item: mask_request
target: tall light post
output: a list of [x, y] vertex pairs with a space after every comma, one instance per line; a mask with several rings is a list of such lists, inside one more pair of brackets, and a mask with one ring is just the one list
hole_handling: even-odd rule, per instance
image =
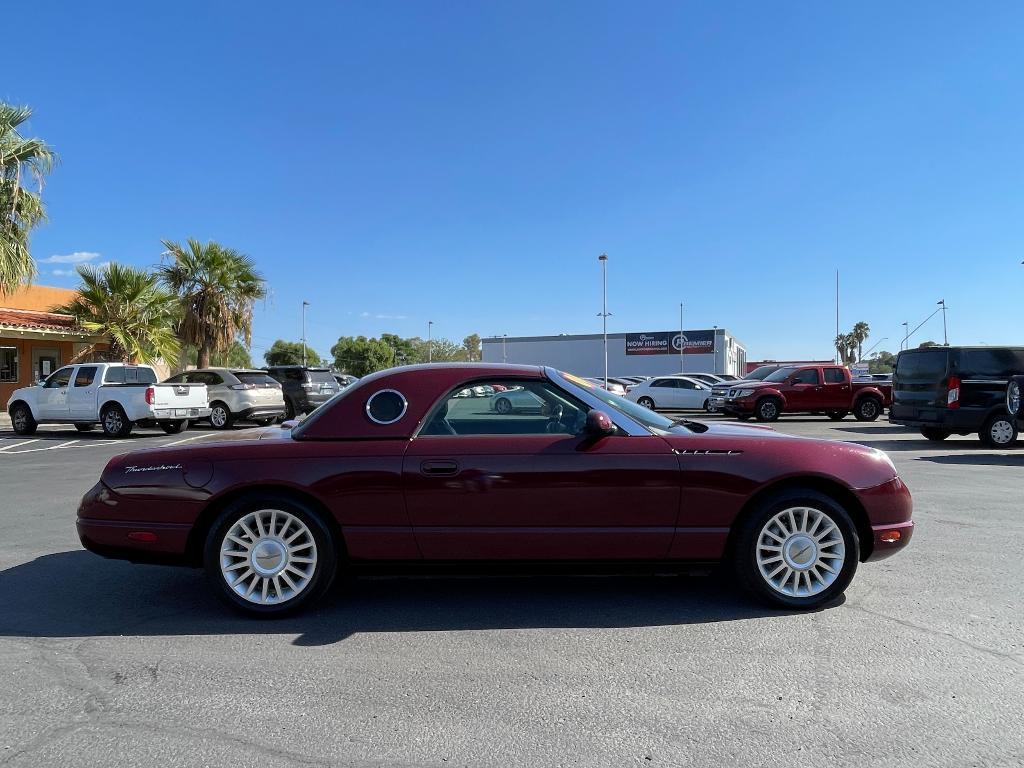
[[432, 331], [433, 321], [428, 321], [428, 363], [432, 363]]
[[302, 303], [302, 361], [303, 368], [307, 366], [307, 352], [306, 329], [306, 309], [310, 306], [309, 302], [304, 300]]
[[941, 305], [942, 311], [943, 320], [944, 342], [944, 346], [948, 346], [948, 340], [947, 325], [946, 314], [947, 308], [944, 299], [937, 301], [937, 305]]
[[905, 348], [909, 337], [909, 322], [905, 320], [902, 324], [905, 330], [905, 335], [903, 340], [901, 344], [901, 350]]
[[611, 315], [607, 310], [607, 262], [608, 258], [606, 254], [601, 254], [598, 259], [602, 266], [603, 292], [603, 307], [602, 311], [599, 315], [603, 321], [603, 345], [604, 367], [604, 386], [607, 392], [608, 386], [608, 351], [607, 328], [607, 317]]
[[887, 340], [887, 337], [883, 337], [865, 353], [858, 361], [862, 361], [864, 357], [868, 356], [869, 354], [883, 342]]
[[679, 307], [679, 328], [680, 332], [679, 339], [679, 351], [680, 373], [684, 373], [684, 342], [683, 319], [683, 302], [680, 302]]
[[506, 349], [507, 334], [502, 334], [502, 343], [503, 363], [507, 363], [507, 347]]

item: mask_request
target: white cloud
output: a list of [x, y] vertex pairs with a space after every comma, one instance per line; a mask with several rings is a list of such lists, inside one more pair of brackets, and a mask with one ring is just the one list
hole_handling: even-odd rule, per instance
[[61, 255], [53, 255], [41, 260], [40, 263], [78, 264], [90, 262], [100, 257], [100, 254], [95, 252], [73, 252], [73, 253]]
[[52, 274], [56, 276], [71, 276], [76, 274], [75, 270], [53, 269]]
[[385, 320], [404, 320], [408, 317], [404, 315], [397, 315], [378, 313], [373, 313], [366, 311], [360, 312], [360, 317], [365, 318], [369, 318]]

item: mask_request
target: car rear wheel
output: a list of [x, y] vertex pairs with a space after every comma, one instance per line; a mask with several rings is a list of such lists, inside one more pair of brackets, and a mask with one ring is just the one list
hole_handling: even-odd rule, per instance
[[296, 412], [294, 404], [290, 398], [286, 398], [285, 405], [285, 411], [284, 420], [293, 420], [296, 416]]
[[234, 418], [229, 409], [224, 403], [216, 402], [211, 407], [210, 424], [215, 429], [226, 429], [232, 426]]
[[758, 401], [755, 408], [755, 415], [759, 421], [770, 422], [777, 420], [781, 412], [781, 404], [777, 398], [768, 397]]
[[652, 398], [644, 396], [639, 398], [637, 402], [639, 405], [650, 410], [655, 410], [655, 403]]
[[163, 421], [159, 423], [160, 428], [167, 434], [178, 434], [187, 429], [189, 425], [189, 422], [186, 418], [185, 420], [169, 421]]
[[337, 559], [331, 533], [317, 513], [301, 501], [278, 495], [258, 495], [244, 498], [230, 504], [212, 526], [205, 542], [204, 561], [206, 572], [217, 594], [231, 605], [251, 615], [270, 617], [291, 613], [317, 600], [328, 590], [335, 576]]
[[502, 397], [495, 400], [495, 409], [497, 413], [505, 415], [509, 414], [513, 411], [512, 405], [509, 399]]
[[128, 419], [123, 409], [120, 405], [115, 403], [106, 406], [101, 414], [101, 424], [104, 434], [109, 437], [116, 438], [122, 438], [126, 437], [131, 433], [133, 425]]
[[922, 427], [920, 430], [921, 435], [930, 441], [940, 442], [945, 440], [952, 434], [948, 431], [932, 427]]
[[779, 607], [801, 609], [814, 609], [826, 604], [842, 594], [853, 578], [859, 561], [859, 542], [854, 524], [844, 509], [830, 497], [811, 490], [794, 489], [767, 499], [743, 520], [737, 533], [734, 565], [739, 582], [760, 599]]
[[10, 411], [10, 415], [12, 422], [12, 426], [15, 433], [22, 436], [31, 435], [35, 433], [38, 425], [31, 412], [30, 408], [23, 403], [18, 403], [13, 406]]
[[989, 417], [980, 431], [979, 436], [983, 444], [989, 447], [998, 448], [1012, 447], [1017, 440], [1018, 432], [1014, 419], [1007, 414], [1001, 413]]
[[881, 403], [876, 397], [866, 396], [861, 399], [854, 407], [854, 412], [855, 418], [859, 421], [875, 421], [881, 413], [883, 408]]
[[844, 419], [848, 415], [848, 411], [832, 411], [827, 413], [828, 418], [834, 421], [839, 421]]

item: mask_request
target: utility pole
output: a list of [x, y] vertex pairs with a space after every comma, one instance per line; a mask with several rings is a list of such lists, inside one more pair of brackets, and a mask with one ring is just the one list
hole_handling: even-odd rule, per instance
[[837, 364], [841, 363], [840, 354], [838, 347], [838, 341], [840, 334], [840, 304], [839, 271], [837, 268], [836, 273], [836, 344], [834, 344], [836, 351], [835, 359]]
[[908, 337], [909, 339], [909, 323], [910, 322], [906, 321], [902, 323], [905, 329], [905, 335], [902, 343], [901, 344], [901, 350], [906, 348]]
[[683, 301], [679, 303], [680, 316], [679, 327], [680, 331], [679, 342], [680, 346], [679, 350], [680, 364], [680, 373], [684, 373], [684, 347], [683, 314]]
[[604, 387], [607, 392], [608, 386], [608, 351], [607, 328], [607, 317], [611, 315], [607, 310], [607, 262], [608, 258], [606, 254], [601, 254], [598, 259], [602, 266], [603, 290], [603, 309], [600, 315], [603, 320], [603, 344], [604, 366]]
[[507, 347], [506, 349], [507, 334], [502, 334], [502, 343], [503, 363], [507, 363]]
[[942, 311], [943, 320], [944, 342], [944, 346], [948, 346], [948, 338], [947, 327], [946, 312], [947, 308], [944, 299], [937, 301], [937, 305], [941, 305]]
[[311, 305], [309, 302], [304, 300], [302, 303], [302, 364], [305, 368], [307, 364], [307, 352], [306, 329], [306, 308]]

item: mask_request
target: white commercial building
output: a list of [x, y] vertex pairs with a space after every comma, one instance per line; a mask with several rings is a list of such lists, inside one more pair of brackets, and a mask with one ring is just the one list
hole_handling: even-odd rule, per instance
[[[653, 376], [684, 372], [728, 373], [743, 376], [746, 372], [746, 348], [724, 329], [717, 328], [709, 330], [694, 330], [680, 331], [666, 331], [608, 334], [608, 376], [646, 375]], [[482, 340], [482, 361], [546, 365], [584, 376], [602, 376], [604, 372], [604, 350], [602, 334], [515, 337], [508, 336], [488, 337]]]

